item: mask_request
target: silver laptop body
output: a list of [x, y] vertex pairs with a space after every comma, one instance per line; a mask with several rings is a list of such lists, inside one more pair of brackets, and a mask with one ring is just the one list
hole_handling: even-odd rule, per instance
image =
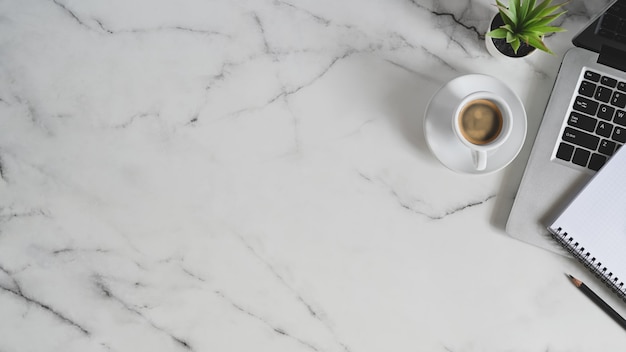
[[[564, 162], [556, 157], [559, 140], [565, 128], [578, 90], [578, 85], [586, 70], [596, 71], [626, 82], [626, 73], [622, 70], [598, 62], [605, 49], [599, 49], [595, 52], [586, 48], [586, 43], [576, 41], [596, 41], [589, 34], [607, 9], [617, 3], [626, 5], [626, 0], [619, 0], [610, 3], [585, 29], [578, 34], [573, 41], [576, 46], [568, 51], [564, 57], [532, 149], [531, 153], [506, 225], [506, 232], [511, 236], [523, 241], [561, 254], [565, 253], [561, 248], [550, 236], [546, 228], [557, 214], [593, 175], [595, 171], [588, 168]], [[623, 62], [626, 66], [626, 55], [612, 59]], [[607, 52], [615, 57], [616, 50], [610, 48]], [[619, 48], [619, 55], [626, 46]], [[600, 62], [608, 62], [605, 58]]]

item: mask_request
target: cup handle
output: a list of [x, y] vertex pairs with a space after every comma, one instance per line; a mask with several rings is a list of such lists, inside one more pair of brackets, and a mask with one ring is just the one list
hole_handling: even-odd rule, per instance
[[481, 171], [486, 169], [487, 163], [487, 152], [485, 151], [481, 151], [473, 150], [472, 153], [473, 162], [475, 167], [477, 171]]

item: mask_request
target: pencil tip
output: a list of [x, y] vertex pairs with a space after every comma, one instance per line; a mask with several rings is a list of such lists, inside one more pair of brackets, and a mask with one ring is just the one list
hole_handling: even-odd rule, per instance
[[581, 281], [569, 274], [566, 274], [574, 285], [578, 287], [580, 287], [582, 285], [582, 281]]

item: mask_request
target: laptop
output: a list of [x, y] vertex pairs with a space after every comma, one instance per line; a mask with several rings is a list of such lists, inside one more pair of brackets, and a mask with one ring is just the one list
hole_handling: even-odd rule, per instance
[[610, 2], [602, 12], [593, 18], [587, 26], [572, 39], [574, 47], [565, 54], [531, 152], [514, 202], [506, 224], [506, 231], [510, 236], [539, 247], [563, 254], [564, 250], [550, 236], [546, 228], [596, 171], [601, 168], [626, 141], [626, 0], [616, 0]]

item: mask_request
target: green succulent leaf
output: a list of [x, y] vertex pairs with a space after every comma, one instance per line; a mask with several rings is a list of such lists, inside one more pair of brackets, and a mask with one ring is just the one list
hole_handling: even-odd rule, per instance
[[[543, 17], [547, 16], [551, 14], [566, 4], [564, 3], [556, 5], [555, 5], [544, 9], [534, 16], [532, 17]], [[550, 2], [550, 0], [545, 0], [545, 2]]]
[[515, 35], [510, 32], [507, 32], [506, 37], [506, 39], [507, 43], [511, 43], [516, 40], [518, 40], [518, 36]]
[[505, 24], [513, 26], [517, 25], [516, 24], [516, 18], [509, 9], [503, 7], [499, 7], [498, 6], [500, 15], [503, 20]]
[[528, 43], [529, 45], [538, 49], [542, 51], [546, 52], [550, 54], [554, 54], [545, 44], [540, 38], [536, 38], [530, 37], [528, 39]]
[[510, 43], [510, 44], [513, 49], [515, 54], [517, 54], [519, 48], [521, 44], [519, 38], [515, 38], [515, 40]]
[[513, 15], [514, 21], [520, 18], [519, 13], [521, 9], [520, 10], [520, 5], [519, 0], [511, 0], [509, 1], [509, 5], [508, 7], [512, 15]]
[[527, 0], [522, 3], [522, 17], [524, 17], [524, 19], [535, 6], [535, 0]]
[[534, 8], [532, 9], [528, 16], [531, 17], [536, 18], [534, 17], [539, 17], [541, 12], [545, 10], [551, 3], [551, 0], [544, 0], [538, 5]]
[[551, 23], [552, 22], [562, 15], [564, 12], [552, 15], [541, 18], [535, 18], [531, 19], [526, 22], [526, 26], [544, 26]]
[[550, 33], [563, 32], [566, 30], [560, 27], [544, 26], [539, 26], [537, 27], [532, 27], [527, 30], [537, 33], [541, 36], [541, 35], [545, 35], [546, 33]]
[[486, 35], [491, 37], [493, 38], [502, 39], [506, 38], [508, 31], [502, 28], [498, 28], [494, 30], [486, 34]]
[[507, 25], [502, 26], [499, 28], [501, 28], [512, 34], [515, 34], [516, 32], [513, 26], [507, 24]]

